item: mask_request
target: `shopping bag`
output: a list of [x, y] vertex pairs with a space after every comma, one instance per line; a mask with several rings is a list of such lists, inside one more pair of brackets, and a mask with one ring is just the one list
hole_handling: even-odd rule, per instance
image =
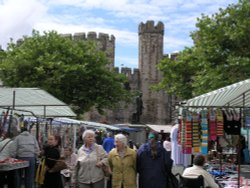
[[176, 176], [177, 175], [172, 174], [172, 172], [171, 172], [169, 173], [168, 173], [167, 177], [168, 181], [166, 182], [168, 182], [168, 186], [166, 187], [171, 188], [179, 188], [179, 182]]
[[38, 185], [42, 185], [44, 183], [45, 171], [46, 173], [45, 164], [45, 159], [42, 159], [38, 166], [36, 173], [35, 181]]
[[[54, 172], [60, 172], [62, 170], [67, 169], [67, 165], [64, 160], [65, 159], [60, 158], [59, 160], [55, 160], [56, 161], [55, 165], [48, 171], [53, 173]], [[48, 158], [49, 160], [53, 160], [55, 159], [53, 159]]]
[[110, 168], [110, 166], [107, 166], [103, 164], [102, 167], [103, 173], [104, 171], [104, 176], [107, 177], [111, 176], [112, 172]]

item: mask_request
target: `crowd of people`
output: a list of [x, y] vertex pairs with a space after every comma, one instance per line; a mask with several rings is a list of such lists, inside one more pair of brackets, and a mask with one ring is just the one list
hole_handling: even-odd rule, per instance
[[[29, 167], [25, 168], [24, 175], [25, 188], [33, 188], [35, 184], [34, 179], [35, 179], [36, 159], [39, 157], [45, 160], [44, 174], [40, 188], [63, 188], [66, 184], [70, 187], [75, 188], [138, 188], [168, 188], [168, 176], [171, 172], [173, 161], [171, 158], [171, 142], [168, 134], [164, 142], [159, 141], [159, 134], [155, 132], [148, 133], [147, 141], [138, 148], [128, 139], [127, 135], [120, 133], [114, 135], [109, 132], [101, 144], [97, 144], [94, 130], [85, 130], [82, 135], [83, 144], [77, 151], [73, 151], [71, 147], [60, 148], [60, 137], [55, 135], [50, 135], [46, 145], [40, 150], [36, 139], [29, 132], [25, 126], [21, 133], [13, 139], [8, 135], [0, 141], [0, 160], [11, 157], [29, 161]], [[209, 174], [202, 170], [202, 167], [205, 162], [204, 156], [200, 156], [194, 159], [194, 166], [185, 170], [182, 176], [193, 176], [204, 175], [206, 180], [205, 184], [212, 187], [218, 187]], [[20, 180], [23, 175], [19, 170], [15, 170], [0, 173], [0, 188], [4, 188], [4, 182], [7, 182], [8, 188], [20, 188]], [[63, 160], [68, 167], [60, 171], [56, 167], [57, 161]], [[107, 170], [109, 175], [107, 176]]]

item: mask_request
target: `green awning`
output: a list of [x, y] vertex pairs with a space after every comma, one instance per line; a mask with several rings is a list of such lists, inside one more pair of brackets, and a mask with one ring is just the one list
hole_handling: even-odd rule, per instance
[[250, 79], [248, 79], [243, 81], [221, 88], [207, 93], [182, 102], [181, 101], [182, 106], [191, 107], [228, 107], [250, 107]]
[[8, 88], [0, 87], [0, 111], [2, 111], [8, 109], [13, 110], [16, 112], [15, 113], [40, 117], [75, 117], [76, 115], [70, 108], [69, 106], [44, 90], [37, 88]]

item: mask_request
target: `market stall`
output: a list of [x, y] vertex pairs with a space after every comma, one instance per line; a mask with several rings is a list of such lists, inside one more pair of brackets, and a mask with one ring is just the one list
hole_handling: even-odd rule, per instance
[[[231, 164], [237, 162], [238, 166], [238, 186], [240, 186], [240, 166], [242, 158], [242, 149], [245, 142], [242, 138], [249, 140], [249, 134], [246, 137], [241, 135], [241, 127], [248, 130], [250, 123], [250, 79], [248, 79], [213, 91], [196, 97], [185, 101], [181, 101], [179, 106], [180, 112], [179, 143], [182, 147], [182, 153], [185, 155], [189, 155], [197, 153], [201, 153], [207, 155], [211, 154], [210, 151], [215, 151], [220, 154], [216, 156], [219, 161], [228, 162]], [[220, 172], [221, 170], [222, 164], [220, 164]], [[229, 161], [224, 161], [225, 159]]]
[[29, 162], [27, 161], [11, 158], [7, 158], [9, 159], [1, 160], [0, 161], [0, 171], [7, 171], [19, 169], [25, 168], [29, 166]]
[[[76, 115], [66, 104], [45, 91], [41, 89], [37, 88], [8, 88], [2, 87], [0, 90], [0, 130], [4, 133], [12, 131], [15, 133], [17, 133], [24, 122], [24, 117], [48, 118], [61, 117], [75, 117]], [[39, 128], [38, 124], [36, 124], [36, 136], [38, 139]]]

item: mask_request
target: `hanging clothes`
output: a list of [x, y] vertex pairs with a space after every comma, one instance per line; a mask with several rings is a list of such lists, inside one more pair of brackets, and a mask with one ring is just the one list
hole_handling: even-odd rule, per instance
[[187, 110], [183, 110], [182, 128], [182, 150], [184, 154], [191, 154], [192, 152], [192, 117], [191, 113]]
[[200, 153], [200, 143], [201, 145], [200, 138], [201, 133], [200, 131], [201, 127], [200, 129], [200, 115], [197, 113], [193, 113], [192, 116], [192, 140], [193, 152], [191, 152], [195, 154]]
[[224, 130], [227, 134], [232, 135], [238, 135], [240, 134], [241, 124], [241, 118], [237, 118], [239, 117], [237, 115], [233, 115], [232, 111], [230, 110], [225, 110], [223, 111], [224, 123]]
[[201, 130], [202, 134], [201, 139], [202, 139], [201, 146], [201, 153], [206, 155], [208, 152], [208, 123], [207, 114], [207, 110], [203, 110], [200, 112], [201, 116]]
[[173, 164], [175, 165], [179, 165], [183, 164], [183, 153], [181, 151], [181, 145], [178, 144], [178, 134], [180, 131], [179, 132], [180, 124], [175, 124], [171, 129], [170, 135], [171, 141], [171, 150], [172, 148], [171, 157], [172, 161], [173, 159]]
[[216, 114], [215, 110], [211, 109], [210, 108], [208, 113], [209, 129], [209, 140], [215, 141], [217, 138], [217, 134], [216, 119]]
[[216, 131], [217, 136], [223, 136], [224, 134], [224, 122], [223, 113], [221, 109], [217, 109], [216, 112], [216, 119], [217, 133]]

